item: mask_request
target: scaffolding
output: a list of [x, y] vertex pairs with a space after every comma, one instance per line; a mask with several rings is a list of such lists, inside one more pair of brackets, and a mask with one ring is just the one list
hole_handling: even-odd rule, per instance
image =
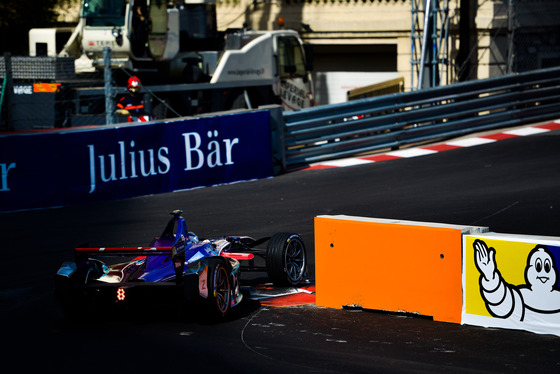
[[412, 0], [411, 19], [412, 17], [411, 44], [411, 90], [434, 87], [444, 84], [449, 84], [449, 67], [450, 63], [449, 52], [449, 0]]

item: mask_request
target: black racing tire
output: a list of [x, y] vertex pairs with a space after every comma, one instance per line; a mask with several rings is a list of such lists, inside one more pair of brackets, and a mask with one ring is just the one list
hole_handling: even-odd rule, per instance
[[213, 259], [209, 261], [207, 285], [208, 285], [208, 298], [207, 300], [209, 309], [211, 314], [218, 317], [224, 318], [229, 314], [231, 307], [232, 286], [229, 274], [230, 273], [227, 267], [223, 261], [219, 259]]
[[298, 234], [290, 233], [276, 233], [270, 240], [267, 247], [266, 258], [266, 267], [269, 278], [276, 286], [295, 286], [302, 282], [305, 275], [307, 266], [305, 245], [302, 239]]
[[85, 292], [80, 286], [84, 286], [88, 284], [95, 283], [103, 273], [103, 269], [104, 263], [98, 259], [88, 258], [89, 265], [69, 277], [55, 275], [55, 290], [54, 288], [55, 299], [59, 304], [67, 321], [73, 322], [93, 314], [96, 308], [100, 306], [98, 298], [94, 294]]
[[55, 286], [54, 293], [55, 299], [60, 306], [64, 316], [67, 321], [72, 322], [78, 320], [79, 312], [80, 312], [75, 300], [72, 299], [71, 294], [71, 281], [69, 278], [56, 276], [55, 279]]

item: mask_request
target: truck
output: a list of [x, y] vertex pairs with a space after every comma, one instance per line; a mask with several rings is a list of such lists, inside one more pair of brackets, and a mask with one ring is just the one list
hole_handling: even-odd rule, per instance
[[[103, 55], [109, 46], [114, 96], [126, 93], [126, 80], [133, 75], [140, 78], [154, 117], [160, 119], [245, 108], [252, 109], [264, 105], [277, 104], [287, 111], [301, 109], [315, 105], [312, 77], [312, 52], [310, 46], [303, 43], [298, 31], [286, 29], [260, 31], [243, 28], [218, 31], [215, 0], [82, 0], [78, 24], [68, 38], [68, 29], [33, 29], [29, 31], [30, 58], [50, 58], [59, 67], [61, 61], [73, 60], [75, 73], [57, 81], [56, 77], [45, 83], [56, 84], [56, 92], [62, 97], [72, 97], [71, 105], [58, 103], [53, 127], [106, 124], [106, 90], [100, 74], [108, 64]], [[17, 72], [17, 63], [15, 56], [12, 60], [12, 71]], [[38, 77], [27, 77], [29, 82], [37, 85]]]

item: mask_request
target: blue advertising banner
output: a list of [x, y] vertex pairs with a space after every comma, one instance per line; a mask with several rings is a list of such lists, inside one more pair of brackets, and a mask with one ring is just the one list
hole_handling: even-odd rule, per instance
[[125, 198], [219, 184], [270, 177], [273, 173], [269, 111], [263, 110], [165, 122], [142, 124], [106, 126], [92, 128], [41, 133], [9, 134], [0, 135], [0, 211], [11, 211], [71, 205], [82, 203]]

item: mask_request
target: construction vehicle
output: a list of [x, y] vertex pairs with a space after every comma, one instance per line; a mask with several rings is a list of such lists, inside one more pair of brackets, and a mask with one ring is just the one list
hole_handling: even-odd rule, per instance
[[[59, 60], [73, 58], [75, 62], [75, 77], [70, 80], [49, 83], [59, 83], [58, 92], [70, 90], [74, 98], [73, 106], [59, 111], [70, 113], [59, 118], [55, 127], [105, 123], [105, 94], [102, 81], [91, 82], [92, 72], [104, 70], [103, 51], [110, 47], [110, 59], [115, 85], [113, 94], [125, 93], [126, 80], [133, 74], [142, 80], [144, 93], [151, 95], [154, 116], [158, 119], [243, 108], [256, 108], [263, 105], [278, 104], [285, 110], [296, 110], [313, 105], [313, 86], [311, 76], [311, 51], [302, 41], [297, 32], [292, 30], [259, 31], [243, 29], [221, 31], [217, 29], [215, 0], [82, 0], [78, 24], [64, 45], [60, 47], [61, 34], [49, 29], [30, 29], [30, 56], [46, 55]], [[36, 83], [38, 78], [28, 77]], [[14, 64], [12, 71], [18, 70]]]

